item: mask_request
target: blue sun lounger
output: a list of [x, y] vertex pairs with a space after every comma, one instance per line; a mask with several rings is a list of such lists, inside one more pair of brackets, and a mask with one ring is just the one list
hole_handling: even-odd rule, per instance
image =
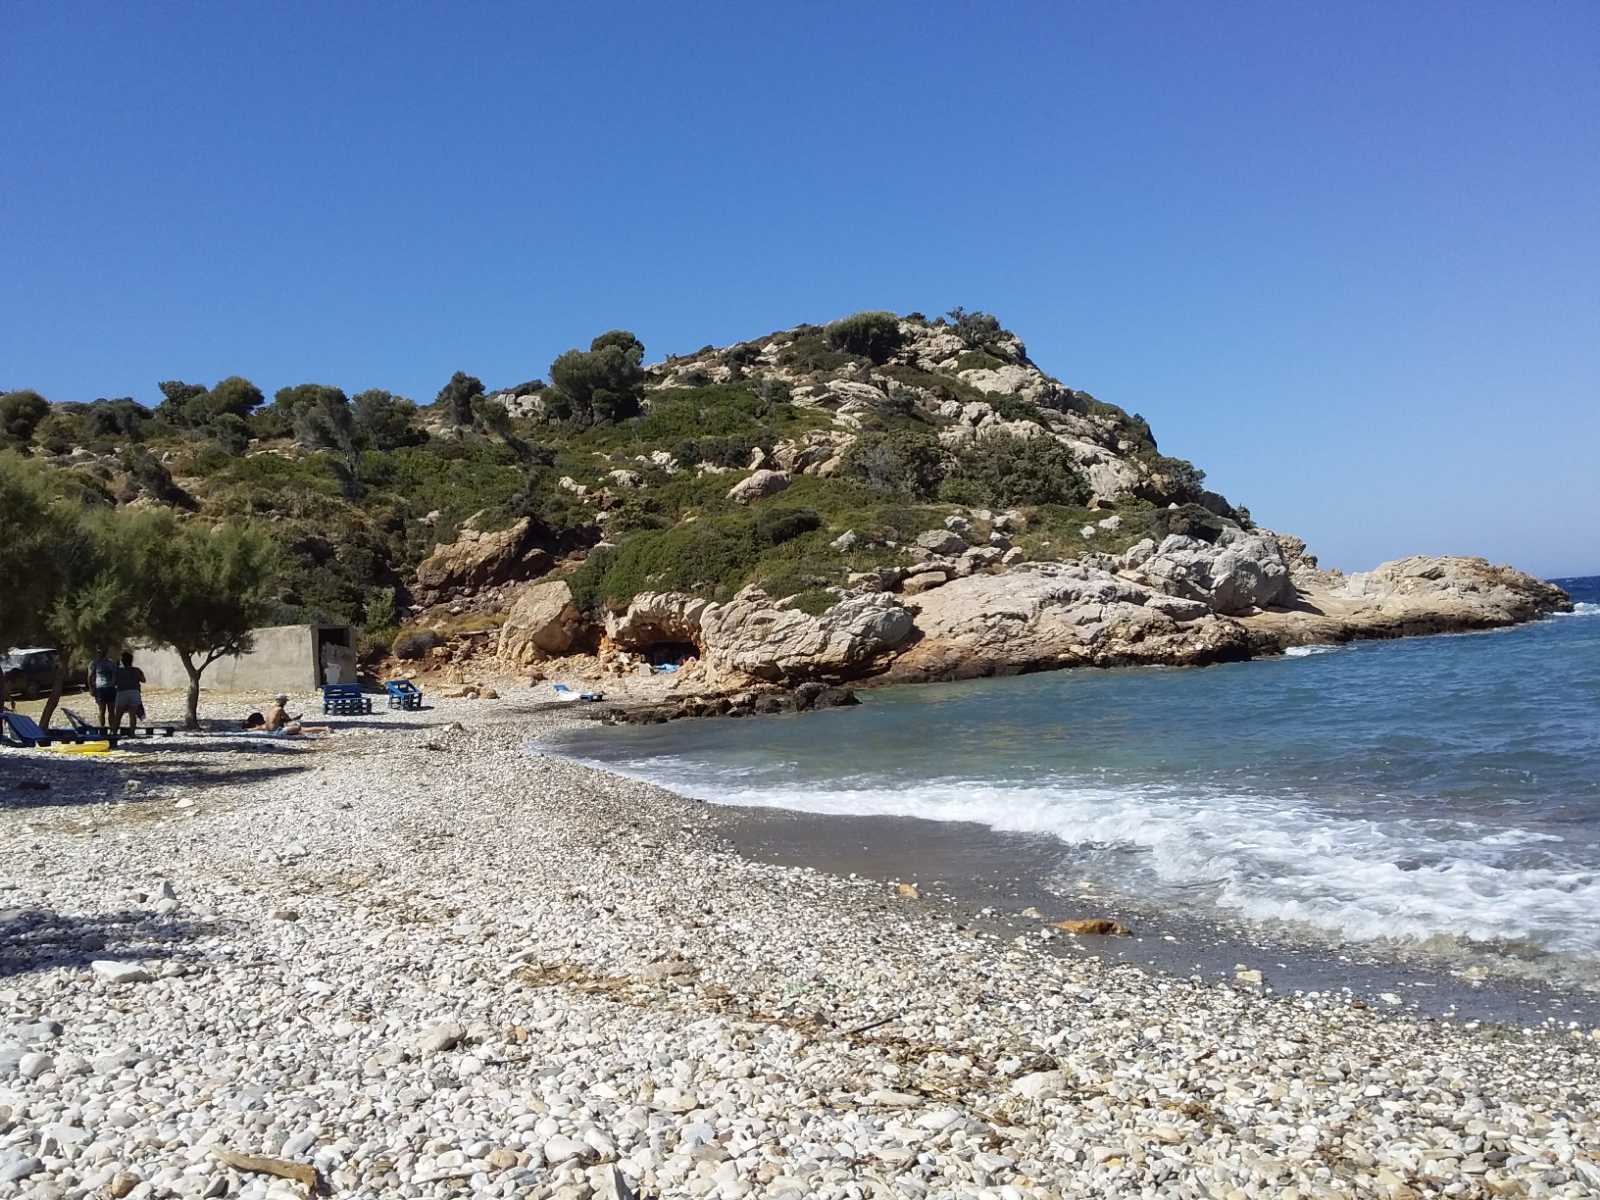
[[120, 735], [114, 734], [97, 734], [92, 738], [71, 732], [42, 729], [31, 717], [15, 712], [0, 713], [0, 733], [6, 743], [28, 747], [46, 747], [56, 743], [75, 744], [90, 740], [110, 742], [114, 746]]

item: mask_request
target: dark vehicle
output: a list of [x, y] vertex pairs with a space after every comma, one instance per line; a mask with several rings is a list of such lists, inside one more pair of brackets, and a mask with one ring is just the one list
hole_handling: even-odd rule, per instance
[[[11, 698], [25, 698], [48, 695], [54, 688], [58, 663], [58, 651], [50, 648], [30, 648], [17, 650], [0, 657], [0, 668], [5, 676], [7, 696]], [[67, 682], [69, 686], [80, 685], [84, 682], [82, 672], [69, 673]]]

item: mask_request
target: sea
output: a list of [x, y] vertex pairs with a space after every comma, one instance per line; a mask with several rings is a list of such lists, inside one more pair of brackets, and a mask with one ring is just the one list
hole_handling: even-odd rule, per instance
[[865, 690], [859, 707], [802, 715], [581, 731], [552, 749], [714, 804], [784, 809], [836, 817], [917, 818], [1030, 837], [1049, 846], [1044, 882], [1064, 896], [1095, 894], [1210, 918], [1261, 933], [1473, 959], [1600, 989], [1600, 576], [1555, 580], [1574, 597], [1575, 611], [1517, 627], [1480, 633], [1295, 648], [1285, 656], [1204, 668], [1081, 669], [1010, 678]]

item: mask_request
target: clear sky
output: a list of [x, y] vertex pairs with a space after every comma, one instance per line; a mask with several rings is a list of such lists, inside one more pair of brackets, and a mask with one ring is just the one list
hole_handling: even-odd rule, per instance
[[1193, 459], [1264, 524], [1305, 535], [1327, 563], [1357, 569], [1408, 552], [1476, 552], [1549, 574], [1600, 572], [1600, 6], [1594, 3], [605, 4], [46, 4], [0, 0], [0, 387], [31, 386], [58, 400], [130, 394], [154, 402], [158, 380], [247, 375], [267, 392], [301, 381], [389, 388], [427, 402], [456, 368], [505, 385], [542, 375], [555, 354], [613, 326], [635, 330], [653, 358], [866, 308], [937, 313], [957, 304], [996, 312], [1048, 372], [1150, 419], [1164, 451]]

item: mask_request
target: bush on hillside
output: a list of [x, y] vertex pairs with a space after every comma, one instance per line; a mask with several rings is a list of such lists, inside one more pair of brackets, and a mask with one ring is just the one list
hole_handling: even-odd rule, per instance
[[959, 337], [973, 350], [984, 350], [999, 341], [1005, 333], [998, 319], [990, 313], [979, 311], [969, 311], [958, 305], [946, 314]]
[[636, 532], [617, 546], [594, 550], [569, 580], [576, 602], [586, 609], [622, 608], [637, 594], [647, 591], [677, 591], [724, 597], [741, 587], [763, 556], [823, 526], [822, 518], [812, 510], [774, 506], [752, 515], [736, 514], [680, 523], [668, 529]]
[[452, 424], [458, 427], [470, 427], [474, 421], [474, 401], [484, 394], [485, 388], [481, 381], [461, 371], [456, 371], [436, 395], [434, 402], [435, 408], [443, 413]]
[[876, 363], [886, 362], [902, 344], [899, 319], [895, 314], [881, 311], [867, 311], [845, 317], [828, 325], [825, 332], [828, 345], [834, 350], [865, 357]]
[[21, 446], [27, 446], [31, 441], [36, 429], [50, 412], [50, 405], [39, 393], [26, 389], [6, 393], [0, 397], [0, 437]]
[[1027, 438], [1006, 434], [975, 438], [958, 449], [954, 467], [940, 491], [941, 497], [952, 502], [995, 509], [1033, 504], [1081, 505], [1087, 502], [1092, 493], [1069, 450], [1053, 439], [1045, 436]]
[[85, 425], [79, 415], [59, 406], [50, 411], [33, 432], [33, 441], [36, 446], [55, 455], [63, 455], [87, 441]]
[[935, 497], [945, 477], [947, 455], [935, 437], [914, 432], [864, 434], [855, 440], [841, 458], [839, 472], [841, 476], [888, 494], [923, 499]]
[[583, 426], [622, 420], [639, 414], [644, 381], [642, 365], [644, 346], [630, 331], [614, 330], [595, 337], [588, 352], [572, 349], [557, 358], [550, 367], [551, 386], [546, 403], [546, 412], [555, 419], [569, 420]]
[[395, 637], [390, 649], [391, 654], [396, 658], [406, 661], [413, 661], [425, 657], [430, 650], [442, 644], [443, 640], [438, 633], [430, 629], [403, 631]]

